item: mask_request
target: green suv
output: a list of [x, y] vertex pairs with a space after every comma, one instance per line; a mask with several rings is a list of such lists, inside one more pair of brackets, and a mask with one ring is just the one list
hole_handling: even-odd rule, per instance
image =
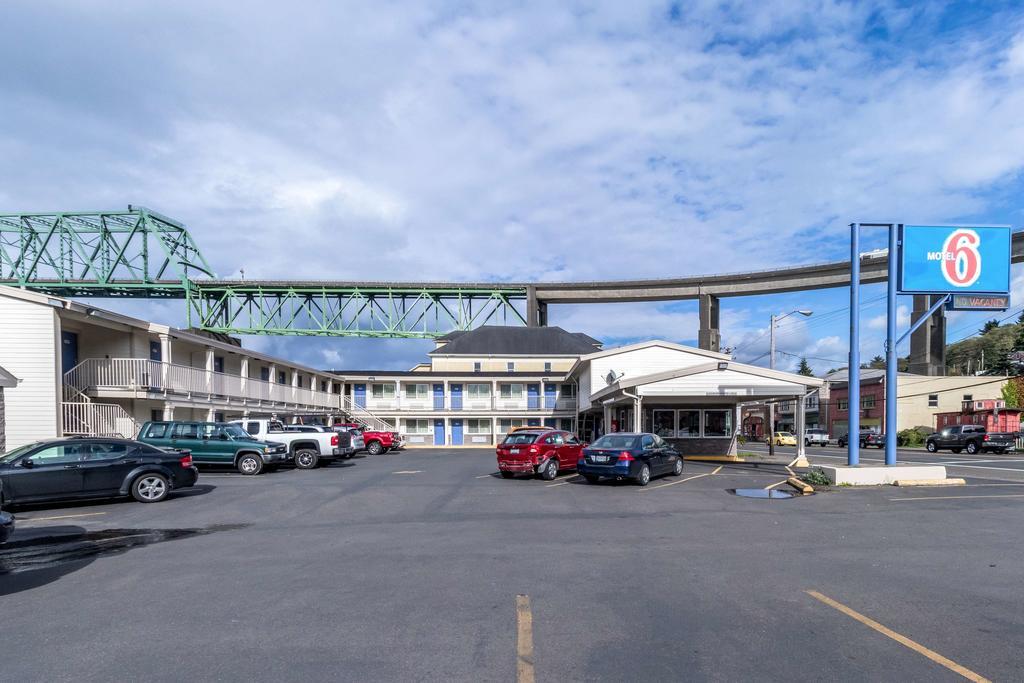
[[186, 449], [191, 451], [193, 462], [198, 465], [233, 465], [243, 474], [254, 475], [261, 473], [267, 466], [275, 467], [291, 460], [286, 444], [255, 439], [238, 425], [229, 423], [171, 421], [145, 422], [140, 432], [138, 440], [157, 447]]

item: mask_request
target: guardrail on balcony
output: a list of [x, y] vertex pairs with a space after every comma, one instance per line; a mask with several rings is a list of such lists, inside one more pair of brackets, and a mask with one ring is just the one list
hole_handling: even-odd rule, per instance
[[[547, 397], [510, 397], [462, 398], [460, 403], [457, 397], [448, 396], [442, 402], [434, 397], [410, 399], [404, 396], [400, 398], [375, 399], [368, 396], [361, 408], [368, 411], [382, 413], [394, 411], [407, 412], [434, 412], [451, 411], [464, 413], [478, 411], [519, 412], [571, 411], [576, 409], [577, 403], [575, 397], [561, 397], [554, 399]], [[345, 397], [346, 405], [350, 404], [355, 406], [351, 397]]]
[[183, 395], [300, 405], [332, 409], [339, 408], [340, 396], [246, 377], [145, 359], [111, 358], [111, 359], [87, 359], [64, 374], [64, 383], [83, 393], [93, 389], [136, 390], [154, 391]]
[[90, 436], [134, 438], [139, 428], [138, 423], [120, 405], [88, 402], [62, 402], [62, 415], [63, 435], [68, 436]]

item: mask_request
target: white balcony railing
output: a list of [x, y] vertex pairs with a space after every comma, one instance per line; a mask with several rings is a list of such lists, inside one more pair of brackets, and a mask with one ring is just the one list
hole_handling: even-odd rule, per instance
[[137, 422], [120, 405], [88, 402], [62, 402], [62, 418], [63, 432], [65, 436], [90, 436], [134, 438], [139, 428]]
[[[441, 399], [431, 396], [424, 398], [410, 398], [406, 396], [382, 399], [369, 396], [362, 400], [362, 408], [371, 412], [382, 413], [397, 411], [406, 412], [436, 412], [447, 411], [462, 412], [487, 411], [510, 412], [533, 412], [574, 411], [577, 406], [576, 398], [571, 396], [553, 398], [549, 396], [529, 397], [522, 395], [506, 397], [494, 396], [470, 398], [448, 395]], [[351, 397], [346, 397], [346, 401], [352, 402]]]
[[82, 393], [100, 389], [114, 390], [153, 391], [170, 394], [297, 405], [336, 410], [340, 405], [340, 396], [256, 379], [145, 359], [112, 358], [108, 359], [87, 359], [64, 374], [64, 382]]

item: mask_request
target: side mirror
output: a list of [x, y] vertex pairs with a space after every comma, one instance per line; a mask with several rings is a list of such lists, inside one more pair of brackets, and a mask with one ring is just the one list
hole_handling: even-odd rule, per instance
[[20, 462], [20, 466], [24, 468], [30, 469], [34, 467], [35, 463], [30, 459], [25, 459]]

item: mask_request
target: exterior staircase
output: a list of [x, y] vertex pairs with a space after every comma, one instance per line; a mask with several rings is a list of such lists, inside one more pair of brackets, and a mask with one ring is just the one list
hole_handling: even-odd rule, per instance
[[91, 436], [112, 437], [132, 439], [137, 435], [140, 425], [121, 405], [95, 402], [84, 392], [85, 387], [79, 387], [72, 383], [77, 374], [75, 367], [64, 374], [63, 393], [61, 408], [62, 422], [62, 432], [64, 436]]
[[351, 396], [344, 396], [342, 399], [342, 410], [348, 419], [361, 424], [373, 431], [377, 431], [394, 432], [398, 431], [397, 426], [386, 420], [379, 417], [364, 407], [357, 405], [353, 400]]

